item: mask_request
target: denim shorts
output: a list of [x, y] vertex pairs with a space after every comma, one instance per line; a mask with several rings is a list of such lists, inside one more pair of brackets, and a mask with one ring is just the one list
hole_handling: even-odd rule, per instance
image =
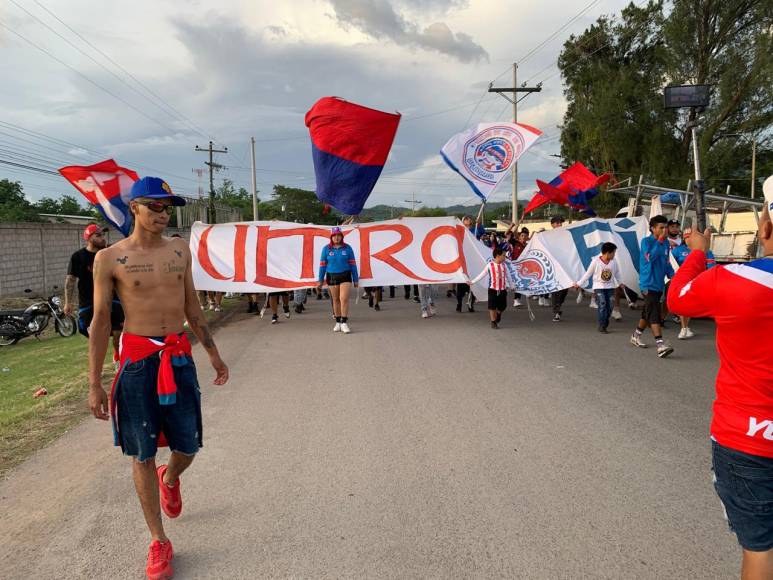
[[723, 504], [731, 531], [735, 533], [740, 544], [744, 549], [757, 552], [767, 551], [773, 548], [773, 459], [744, 453], [719, 445], [716, 441], [712, 441], [712, 468], [714, 472], [714, 486]]
[[203, 444], [200, 392], [193, 359], [185, 356], [186, 365], [172, 365], [177, 390], [175, 403], [171, 405], [160, 405], [157, 389], [157, 381], [160, 364], [160, 356], [156, 354], [135, 363], [128, 363], [122, 371], [114, 395], [114, 400], [117, 405], [117, 419], [118, 429], [115, 434], [115, 444], [120, 445], [124, 454], [135, 458], [141, 462], [156, 456], [159, 437], [162, 431], [171, 450], [187, 455], [194, 455]]

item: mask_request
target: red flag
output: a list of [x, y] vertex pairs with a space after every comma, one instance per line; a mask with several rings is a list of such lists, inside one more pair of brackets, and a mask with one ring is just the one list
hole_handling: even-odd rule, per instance
[[90, 166], [70, 166], [59, 169], [60, 173], [93, 205], [101, 212], [105, 219], [126, 236], [130, 233], [132, 218], [128, 205], [128, 197], [133, 183], [139, 179], [138, 175], [133, 171], [117, 165], [114, 160], [109, 159]]
[[580, 162], [576, 162], [548, 183], [537, 180], [539, 191], [524, 210], [524, 215], [548, 203], [555, 203], [571, 207], [578, 210], [593, 213], [587, 202], [599, 193], [596, 188], [609, 180], [611, 176], [607, 173], [597, 176]]

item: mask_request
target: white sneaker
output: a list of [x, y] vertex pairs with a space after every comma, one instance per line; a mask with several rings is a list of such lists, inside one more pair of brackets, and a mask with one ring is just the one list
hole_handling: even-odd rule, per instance
[[686, 327], [681, 329], [678, 335], [678, 339], [683, 340], [689, 339], [693, 337], [694, 337], [694, 333], [688, 328], [690, 327]]
[[290, 313], [289, 309], [285, 311], [284, 312], [284, 316], [289, 319], [291, 317], [291, 313]]
[[598, 306], [596, 300], [595, 295], [593, 295], [589, 304], [589, 308], [598, 309]]
[[208, 305], [208, 309], [211, 311], [213, 311], [215, 307], [213, 302], [210, 302]]
[[341, 331], [345, 334], [347, 334], [351, 332], [350, 328], [347, 323], [343, 322], [345, 323], [341, 323]]
[[664, 341], [663, 343], [657, 346], [657, 354], [659, 358], [664, 358], [670, 355], [674, 350], [672, 346], [667, 342]]
[[631, 344], [640, 348], [647, 348], [648, 345], [643, 341], [641, 336], [635, 333], [631, 336], [630, 340]]
[[518, 299], [514, 299], [513, 306], [515, 308], [521, 307], [522, 305], [521, 301]]
[[214, 311], [217, 312], [221, 312], [221, 307], [219, 306], [215, 306]]
[[429, 314], [426, 310], [422, 310], [421, 317], [424, 319], [429, 318]]
[[617, 308], [613, 308], [611, 315], [611, 316], [614, 320], [618, 321], [622, 320], [622, 315], [619, 309]]
[[259, 315], [261, 319], [264, 317], [266, 311], [266, 307], [265, 306], [260, 309]]
[[340, 332], [341, 330], [341, 323], [337, 322], [336, 323], [333, 329], [333, 332]]
[[368, 296], [368, 295], [367, 291], [363, 291], [362, 296], [362, 298], [367, 298]]
[[686, 338], [689, 339], [694, 337], [695, 335], [692, 330], [688, 327], [684, 330], [686, 330]]
[[578, 293], [576, 300], [576, 302], [577, 304], [581, 304], [583, 299], [583, 292], [581, 289]]

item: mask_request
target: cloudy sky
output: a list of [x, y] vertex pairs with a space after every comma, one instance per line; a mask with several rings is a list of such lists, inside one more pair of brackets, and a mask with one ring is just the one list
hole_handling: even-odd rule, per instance
[[[4, 81], [0, 96], [0, 161], [51, 169], [70, 164], [88, 164], [111, 156], [142, 175], [161, 175], [180, 193], [196, 195], [199, 177], [192, 170], [204, 168], [205, 155], [194, 151], [196, 145], [205, 147], [210, 138], [230, 152], [215, 159], [228, 168], [216, 175], [250, 189], [249, 137], [255, 136], [258, 188], [265, 199], [275, 183], [314, 189], [309, 138], [302, 118], [320, 96], [334, 95], [380, 110], [401, 112], [403, 116], [389, 160], [368, 205], [379, 203], [405, 206], [412, 194], [429, 206], [476, 201], [466, 184], [442, 163], [437, 151], [451, 135], [474, 123], [509, 119], [512, 107], [499, 95], [486, 93], [489, 81], [501, 86], [512, 85], [512, 61], [519, 61], [519, 83], [544, 81], [544, 90], [519, 104], [519, 120], [541, 129], [545, 134], [519, 164], [519, 189], [528, 197], [536, 178], [551, 178], [558, 173], [558, 128], [565, 107], [555, 61], [565, 38], [583, 30], [600, 15], [619, 13], [623, 0], [468, 0], [296, 0], [280, 2], [249, 1], [135, 0], [131, 3], [76, 0], [1, 0], [0, 5], [0, 70]], [[0, 163], [0, 177], [22, 181], [31, 199], [75, 192], [59, 177]], [[541, 49], [526, 58], [530, 51], [566, 24], [565, 28]], [[509, 180], [490, 199], [509, 199]]]

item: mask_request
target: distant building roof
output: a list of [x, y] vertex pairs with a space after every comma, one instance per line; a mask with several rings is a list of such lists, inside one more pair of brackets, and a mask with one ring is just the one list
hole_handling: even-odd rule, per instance
[[76, 224], [87, 224], [97, 221], [93, 216], [54, 214], [50, 214], [40, 213], [39, 216], [51, 223], [60, 223], [60, 222]]

